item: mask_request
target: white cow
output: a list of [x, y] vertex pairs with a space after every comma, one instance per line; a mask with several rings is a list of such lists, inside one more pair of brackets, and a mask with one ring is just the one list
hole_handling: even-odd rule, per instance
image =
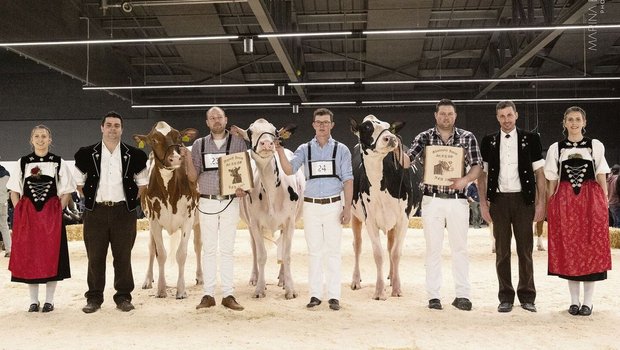
[[246, 131], [235, 126], [231, 127], [231, 132], [242, 135], [246, 140], [252, 142], [250, 152], [253, 164], [254, 188], [241, 200], [241, 217], [248, 225], [252, 240], [252, 248], [254, 259], [250, 284], [256, 286], [254, 294], [256, 298], [265, 297], [265, 266], [267, 255], [264, 239], [272, 236], [275, 231], [281, 231], [278, 240], [278, 260], [281, 264], [279, 276], [279, 285], [285, 289], [285, 299], [291, 299], [297, 296], [294, 286], [290, 268], [292, 239], [297, 219], [301, 217], [305, 179], [301, 171], [291, 176], [285, 175], [280, 164], [279, 159], [275, 153], [274, 142], [277, 136], [276, 128], [265, 119], [257, 119]]

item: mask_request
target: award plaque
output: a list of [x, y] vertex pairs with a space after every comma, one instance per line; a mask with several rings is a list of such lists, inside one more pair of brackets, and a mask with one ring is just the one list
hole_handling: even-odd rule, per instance
[[464, 149], [460, 147], [450, 146], [429, 145], [425, 147], [424, 170], [424, 183], [431, 185], [448, 186], [452, 184], [451, 178], [461, 178], [464, 174]]
[[220, 195], [229, 195], [234, 194], [237, 188], [241, 188], [245, 191], [249, 190], [253, 188], [253, 174], [249, 157], [248, 152], [240, 152], [221, 156], [218, 160], [218, 164], [220, 177]]

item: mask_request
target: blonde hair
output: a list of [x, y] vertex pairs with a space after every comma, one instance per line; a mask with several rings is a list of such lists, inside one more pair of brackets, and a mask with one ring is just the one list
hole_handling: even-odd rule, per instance
[[574, 112], [580, 113], [582, 116], [584, 121], [586, 121], [586, 114], [585, 110], [580, 107], [576, 106], [572, 106], [568, 108], [567, 108], [564, 114], [563, 122], [565, 122], [568, 114]]
[[[41, 129], [46, 130], [51, 141], [52, 137], [52, 133], [50, 128], [45, 125], [41, 124], [37, 125], [31, 130], [30, 140], [29, 141], [31, 145], [31, 148], [34, 149], [34, 145], [32, 143], [32, 138], [36, 130], [40, 130]], [[49, 146], [51, 149], [51, 142]]]

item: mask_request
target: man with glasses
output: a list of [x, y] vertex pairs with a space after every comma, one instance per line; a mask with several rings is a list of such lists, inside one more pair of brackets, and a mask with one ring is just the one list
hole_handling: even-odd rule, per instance
[[[309, 286], [311, 299], [306, 308], [312, 309], [321, 304], [323, 295], [323, 266], [325, 262], [327, 277], [327, 292], [329, 308], [336, 311], [340, 309], [341, 283], [341, 247], [342, 225], [350, 222], [353, 185], [351, 154], [347, 146], [331, 138], [331, 131], [334, 126], [333, 114], [329, 109], [321, 108], [314, 111], [312, 124], [316, 134], [312, 140], [299, 146], [292, 159], [288, 160], [282, 147], [278, 144], [276, 149], [284, 171], [287, 175], [292, 175], [303, 165], [307, 182], [304, 193], [303, 219], [305, 236], [309, 253]], [[344, 190], [344, 203], [341, 199], [341, 194]]]
[[440, 290], [442, 282], [442, 256], [444, 229], [447, 228], [452, 258], [452, 272], [455, 285], [455, 298], [452, 305], [461, 310], [469, 311], [472, 307], [470, 296], [469, 265], [467, 250], [467, 235], [469, 224], [469, 208], [465, 191], [466, 186], [477, 178], [481, 172], [482, 159], [476, 138], [471, 132], [455, 127], [455, 123], [457, 115], [454, 103], [448, 99], [443, 99], [437, 103], [435, 114], [436, 126], [417, 135], [411, 145], [409, 152], [411, 161], [424, 154], [426, 146], [450, 146], [464, 148], [464, 167], [470, 169], [464, 177], [449, 179], [453, 184], [446, 186], [424, 184], [424, 194], [421, 207], [422, 211], [423, 227], [426, 243], [426, 286], [430, 309], [442, 310]]

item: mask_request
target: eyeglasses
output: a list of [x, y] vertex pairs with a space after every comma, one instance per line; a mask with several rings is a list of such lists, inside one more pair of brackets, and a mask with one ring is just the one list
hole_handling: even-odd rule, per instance
[[328, 126], [332, 124], [332, 122], [330, 121], [314, 121], [313, 123], [318, 126]]

